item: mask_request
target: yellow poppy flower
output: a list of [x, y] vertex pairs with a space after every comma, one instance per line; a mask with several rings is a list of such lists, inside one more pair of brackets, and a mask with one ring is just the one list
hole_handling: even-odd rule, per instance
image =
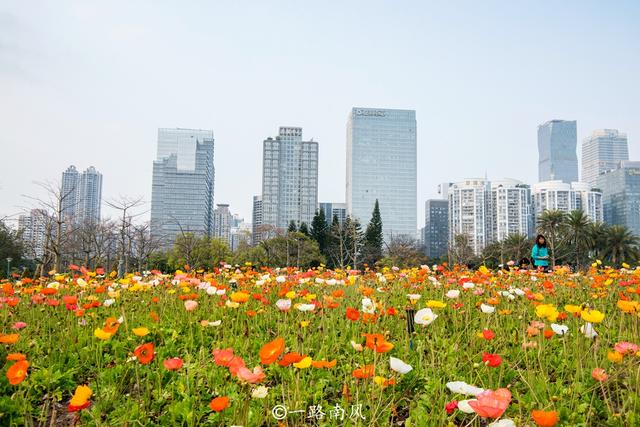
[[102, 328], [98, 328], [94, 330], [94, 336], [102, 340], [107, 340], [111, 338], [112, 334], [109, 333], [104, 331]]
[[299, 369], [306, 369], [310, 367], [312, 363], [312, 358], [308, 356], [306, 357], [303, 358], [303, 359], [296, 363], [293, 363], [293, 366]]
[[597, 310], [586, 310], [581, 312], [581, 318], [587, 322], [592, 323], [601, 323], [605, 316], [605, 314]]
[[149, 333], [149, 329], [145, 327], [140, 327], [136, 328], [133, 328], [132, 330], [135, 335], [139, 337], [141, 337], [146, 335]]
[[442, 308], [446, 307], [446, 304], [440, 301], [434, 300], [430, 300], [425, 304], [430, 308]]

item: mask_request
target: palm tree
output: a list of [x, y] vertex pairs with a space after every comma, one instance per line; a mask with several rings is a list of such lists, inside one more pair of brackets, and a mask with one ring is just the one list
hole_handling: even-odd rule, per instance
[[587, 231], [590, 237], [591, 244], [590, 251], [591, 249], [591, 254], [594, 259], [598, 259], [602, 258], [606, 247], [607, 241], [607, 237], [609, 233], [609, 227], [606, 223], [598, 222], [592, 222], [589, 226]]
[[591, 221], [587, 215], [581, 210], [575, 210], [566, 215], [565, 235], [565, 239], [570, 248], [575, 260], [575, 267], [579, 268], [581, 264], [580, 261], [584, 259], [589, 250], [592, 245], [592, 237], [589, 232], [589, 228]]
[[604, 253], [607, 259], [611, 261], [612, 264], [616, 265], [622, 262], [628, 261], [629, 262], [635, 261], [638, 257], [638, 245], [639, 241], [637, 237], [633, 235], [627, 227], [620, 225], [612, 225], [609, 229]]
[[538, 229], [545, 235], [548, 240], [552, 267], [555, 266], [556, 256], [556, 244], [559, 242], [561, 233], [564, 228], [566, 223], [567, 213], [559, 210], [545, 210], [540, 216], [537, 221], [538, 223]]
[[510, 234], [502, 241], [502, 245], [504, 254], [508, 259], [517, 262], [524, 258], [529, 258], [531, 246], [531, 241], [526, 235], [522, 234]]

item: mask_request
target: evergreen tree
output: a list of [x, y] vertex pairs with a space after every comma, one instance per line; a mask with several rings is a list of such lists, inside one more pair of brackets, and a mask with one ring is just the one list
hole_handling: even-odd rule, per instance
[[371, 219], [366, 229], [364, 241], [364, 262], [372, 266], [379, 260], [382, 258], [383, 243], [384, 243], [381, 217], [380, 213], [378, 200], [376, 199]]
[[289, 233], [293, 232], [297, 232], [297, 228], [296, 224], [294, 220], [291, 220], [288, 227], [288, 231]]
[[321, 252], [326, 256], [327, 242], [328, 238], [329, 228], [326, 222], [326, 218], [323, 210], [318, 210], [315, 214], [311, 224], [310, 236], [317, 242]]
[[306, 223], [305, 222], [301, 222], [300, 226], [298, 231], [303, 234], [307, 236], [310, 236], [310, 232], [308, 227]]

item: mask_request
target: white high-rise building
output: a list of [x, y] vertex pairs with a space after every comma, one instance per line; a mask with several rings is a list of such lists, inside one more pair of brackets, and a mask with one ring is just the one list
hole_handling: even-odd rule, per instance
[[263, 224], [262, 219], [262, 196], [258, 195], [253, 196], [252, 221], [252, 233], [251, 244], [255, 245], [263, 240], [262, 235], [262, 228]]
[[491, 231], [490, 242], [499, 241], [503, 240], [510, 235], [517, 234], [528, 236], [532, 233], [532, 229], [533, 219], [531, 209], [531, 192], [529, 186], [517, 180], [509, 179], [491, 181], [491, 196], [490, 200], [491, 222]]
[[576, 210], [582, 210], [593, 222], [603, 222], [603, 216], [602, 193], [598, 190], [592, 188], [588, 183], [574, 182], [570, 184], [557, 180], [536, 183], [532, 187], [532, 191], [534, 214], [536, 219], [546, 210], [557, 210], [565, 212], [570, 212]]
[[52, 237], [51, 233], [53, 230], [53, 219], [48, 216], [46, 210], [42, 209], [32, 209], [28, 215], [20, 215], [18, 219], [18, 229], [25, 247], [26, 258], [31, 259], [42, 259], [45, 251], [47, 233]]
[[229, 204], [217, 204], [217, 208], [213, 211], [213, 229], [212, 236], [216, 238], [220, 239], [230, 244], [230, 231], [233, 225], [234, 218], [229, 209]]
[[262, 225], [271, 225], [277, 229], [286, 230], [291, 220], [298, 226], [303, 222], [310, 226], [317, 207], [318, 200], [318, 141], [302, 141], [302, 127], [280, 127], [278, 136], [274, 138], [268, 137], [263, 143], [262, 215]]
[[62, 183], [61, 192], [63, 217], [76, 224], [91, 223], [96, 223], [100, 221], [101, 207], [102, 183], [102, 175], [92, 166], [88, 168], [80, 174], [72, 164], [69, 168], [62, 173]]
[[583, 140], [582, 147], [582, 175], [581, 180], [594, 187], [597, 186], [598, 176], [605, 172], [616, 169], [621, 161], [629, 160], [629, 156], [627, 135], [615, 129], [601, 129], [595, 131], [589, 136]]
[[490, 204], [490, 183], [485, 179], [478, 178], [476, 179], [467, 179], [461, 182], [454, 183], [448, 187], [449, 215], [449, 245], [454, 244], [456, 235], [466, 235], [470, 245], [476, 255], [488, 244], [491, 233], [491, 228], [489, 208]]
[[388, 239], [396, 235], [406, 235], [416, 238], [417, 234], [417, 130], [415, 110], [407, 110], [364, 108], [353, 108], [349, 115], [347, 126], [346, 197], [347, 213], [360, 221], [364, 229], [370, 220], [376, 200], [378, 200], [383, 227], [384, 238]]

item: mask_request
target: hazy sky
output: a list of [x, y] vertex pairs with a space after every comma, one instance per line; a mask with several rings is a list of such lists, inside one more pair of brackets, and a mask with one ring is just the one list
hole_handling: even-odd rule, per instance
[[277, 133], [279, 126], [302, 126], [304, 138], [319, 141], [319, 201], [344, 202], [346, 120], [352, 106], [416, 109], [418, 125], [418, 223], [424, 223], [424, 200], [436, 196], [437, 183], [488, 174], [489, 178], [511, 177], [533, 184], [537, 178], [536, 125], [550, 119], [576, 119], [579, 142], [595, 128], [617, 128], [628, 133], [631, 159], [640, 159], [640, 1], [447, 1], [437, 2], [371, 1], [227, 1], [53, 1], [45, 2], [8, 0], [0, 2], [0, 216], [17, 213], [31, 203], [21, 195], [41, 195], [34, 181], [56, 181], [70, 163], [83, 170], [91, 164], [103, 173], [103, 200], [121, 195], [142, 196], [150, 203], [152, 162], [156, 151], [157, 127], [188, 127], [213, 129], [215, 137], [215, 203], [227, 203], [250, 222], [252, 196], [261, 192], [262, 140]]

